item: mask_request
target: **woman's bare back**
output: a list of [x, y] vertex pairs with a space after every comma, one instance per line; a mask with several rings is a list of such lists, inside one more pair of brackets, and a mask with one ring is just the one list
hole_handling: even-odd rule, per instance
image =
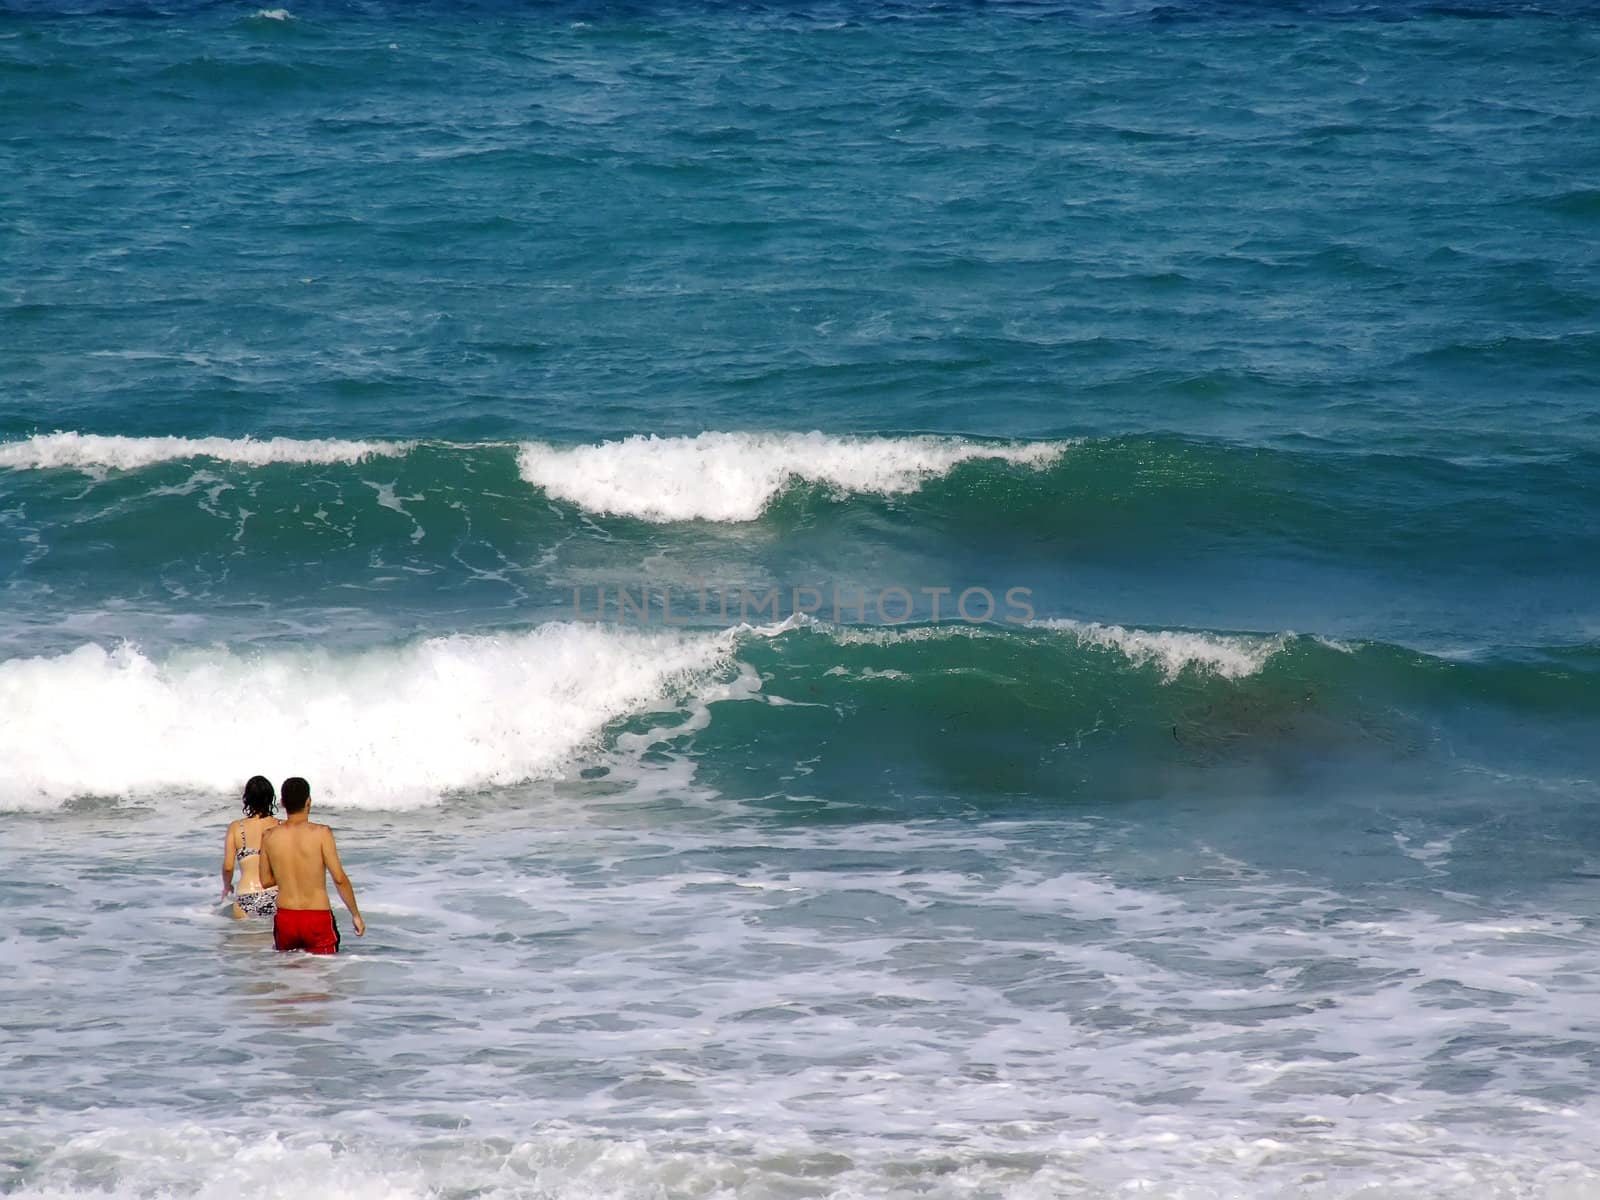
[[267, 830], [280, 824], [278, 819], [270, 817], [246, 817], [235, 822], [234, 837], [237, 844], [235, 860], [239, 875], [235, 892], [254, 892], [262, 890], [259, 869], [259, 855], [261, 839]]

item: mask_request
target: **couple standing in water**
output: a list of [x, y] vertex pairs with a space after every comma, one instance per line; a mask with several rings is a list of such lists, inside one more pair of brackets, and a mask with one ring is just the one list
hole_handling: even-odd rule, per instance
[[[222, 900], [233, 894], [235, 918], [273, 916], [274, 942], [277, 951], [303, 950], [316, 954], [337, 954], [340, 938], [327, 892], [326, 878], [331, 876], [349, 912], [358, 937], [364, 935], [365, 925], [351, 884], [342, 867], [331, 828], [309, 821], [310, 791], [307, 781], [296, 776], [285, 780], [281, 789], [285, 820], [279, 821], [273, 814], [275, 796], [271, 781], [258, 775], [247, 782], [243, 795], [244, 817], [229, 824], [225, 842]], [[236, 866], [239, 874], [238, 888], [233, 887]]]

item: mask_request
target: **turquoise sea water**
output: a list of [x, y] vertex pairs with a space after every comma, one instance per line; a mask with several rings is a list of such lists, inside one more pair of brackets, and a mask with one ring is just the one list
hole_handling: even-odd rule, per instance
[[[1, 1191], [31, 1196], [883, 1197], [1600, 1196], [1600, 925], [1600, 603], [1600, 10], [1584, 4], [654, 4], [38, 5], [0, 8], [0, 909]], [[336, 962], [289, 962], [213, 909], [217, 844], [245, 776], [304, 774], [340, 837], [372, 930]]]

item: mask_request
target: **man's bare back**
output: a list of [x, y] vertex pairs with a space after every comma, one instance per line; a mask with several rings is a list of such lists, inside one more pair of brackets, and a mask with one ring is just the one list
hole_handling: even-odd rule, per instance
[[[287, 815], [284, 823], [270, 830], [262, 839], [260, 869], [263, 886], [278, 886], [278, 914], [289, 914], [274, 920], [279, 949], [311, 947], [285, 945], [284, 928], [295, 923], [295, 913], [332, 913], [325, 881], [330, 875], [350, 913], [357, 936], [364, 935], [365, 924], [358, 907], [353, 887], [342, 867], [331, 828], [309, 821], [309, 788], [302, 779], [286, 780], [280, 793]], [[291, 797], [302, 802], [291, 808]], [[336, 928], [333, 934], [333, 946], [337, 946]]]

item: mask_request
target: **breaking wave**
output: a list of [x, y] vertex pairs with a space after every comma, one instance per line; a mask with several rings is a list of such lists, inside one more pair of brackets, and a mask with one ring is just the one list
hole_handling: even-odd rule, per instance
[[327, 439], [185, 437], [136, 437], [95, 435], [72, 432], [37, 434], [24, 440], [0, 444], [0, 468], [37, 469], [133, 470], [171, 461], [202, 458], [253, 466], [275, 463], [304, 464], [352, 463], [375, 457], [403, 456], [415, 443], [403, 442]]
[[[386, 809], [431, 804], [453, 794], [564, 776], [604, 751], [647, 750], [661, 738], [692, 734], [696, 754], [715, 754], [723, 741], [778, 758], [833, 740], [833, 752], [881, 762], [885, 740], [909, 740], [931, 748], [994, 744], [1008, 763], [1051, 753], [1072, 730], [1096, 729], [1115, 760], [1177, 754], [1192, 762], [1311, 737], [1325, 745], [1407, 740], [1412, 723], [1484, 703], [1580, 719], [1600, 717], [1600, 665], [1591, 646], [1456, 661], [1379, 643], [1344, 645], [1304, 635], [1142, 629], [1061, 619], [1028, 625], [831, 626], [796, 617], [779, 626], [690, 631], [557, 621], [523, 631], [434, 637], [401, 645], [343, 651], [188, 649], [157, 658], [132, 645], [87, 644], [64, 654], [0, 661], [0, 808], [53, 808], [78, 796], [140, 796], [167, 789], [231, 794], [248, 774], [306, 775], [320, 797], [338, 805]], [[628, 719], [655, 712], [677, 714], [660, 730], [623, 729]], [[973, 770], [994, 774], [996, 763], [974, 749]], [[762, 701], [749, 705], [708, 707], [729, 698]]]
[[554, 775], [614, 718], [673, 702], [727, 661], [734, 642], [731, 633], [688, 636], [553, 623], [520, 633], [435, 637], [407, 645], [339, 654], [307, 649], [248, 654], [225, 649], [183, 651], [158, 661], [128, 643], [109, 649], [92, 643], [58, 656], [0, 662], [0, 805], [15, 808], [53, 807], [74, 795], [141, 795], [170, 788], [233, 792], [249, 774], [306, 775], [320, 797], [344, 806], [392, 808], [428, 803], [450, 792]]
[[912, 492], [967, 460], [992, 460], [1042, 469], [1058, 461], [1066, 443], [994, 443], [947, 437], [840, 437], [818, 433], [710, 433], [680, 438], [642, 436], [570, 448], [529, 442], [518, 453], [521, 476], [550, 495], [598, 513], [622, 515], [659, 523], [694, 520], [741, 522], [756, 520], [776, 497], [796, 480], [829, 486], [843, 492], [884, 495]]

